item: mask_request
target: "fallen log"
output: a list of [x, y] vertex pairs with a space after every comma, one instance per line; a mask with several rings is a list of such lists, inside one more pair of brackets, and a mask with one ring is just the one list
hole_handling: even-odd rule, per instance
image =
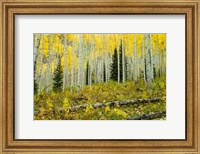
[[161, 111], [163, 112], [157, 112], [152, 114], [148, 114], [140, 116], [138, 116], [133, 118], [129, 118], [126, 120], [137, 120], [150, 119], [158, 117], [164, 115], [166, 115], [166, 111]]
[[72, 107], [69, 107], [69, 111], [74, 111], [80, 109], [84, 109], [90, 106], [93, 106], [91, 107], [96, 108], [108, 106], [114, 106], [116, 103], [116, 105], [118, 104], [119, 106], [131, 104], [147, 103], [150, 102], [156, 102], [162, 99], [160, 98], [153, 98], [149, 99], [142, 99], [132, 100], [116, 101], [104, 103], [88, 104], [80, 105]]
[[[104, 103], [87, 104], [80, 105], [72, 107], [70, 107], [68, 108], [70, 112], [71, 112], [81, 109], [85, 109], [90, 106], [92, 106], [94, 108], [98, 108], [108, 106], [113, 106], [118, 104], [119, 106], [131, 104], [147, 103], [152, 102], [150, 103], [156, 102], [161, 100], [161, 98], [151, 98], [149, 99], [144, 99], [130, 100], [116, 101]], [[64, 109], [62, 108], [60, 108], [60, 112], [64, 112]], [[37, 114], [41, 111], [36, 111], [33, 113]]]

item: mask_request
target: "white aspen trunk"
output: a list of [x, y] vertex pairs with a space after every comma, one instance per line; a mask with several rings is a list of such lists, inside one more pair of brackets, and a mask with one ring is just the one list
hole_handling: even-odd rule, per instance
[[112, 54], [110, 53], [108, 53], [108, 82], [110, 79], [111, 72], [110, 67], [111, 63], [112, 59], [111, 61], [112, 57]]
[[152, 82], [154, 78], [154, 66], [153, 53], [152, 40], [152, 34], [150, 34], [150, 48], [151, 62], [151, 78]]
[[77, 84], [80, 88], [80, 55], [79, 54], [80, 50], [79, 48], [78, 55], [78, 73], [77, 80]]
[[107, 40], [108, 36], [108, 33], [106, 37], [104, 34], [104, 43], [106, 44], [105, 47], [105, 51], [106, 51], [105, 55], [106, 53], [105, 58], [105, 65], [104, 63], [105, 67], [104, 65], [105, 72], [105, 76], [106, 78], [105, 79], [107, 84], [108, 80], [108, 43], [107, 45], [108, 39]]
[[[89, 60], [89, 64], [90, 68], [89, 66], [90, 70], [89, 79], [89, 85], [91, 88], [92, 82], [92, 78], [93, 64], [91, 59], [91, 55], [90, 57]], [[91, 43], [90, 51], [90, 55], [92, 54], [93, 50], [93, 44]], [[92, 35], [90, 39], [91, 41], [92, 42], [93, 42], [92, 37]], [[90, 64], [90, 63], [91, 63], [92, 64]]]
[[[88, 50], [86, 58], [87, 65], [86, 66], [87, 72], [86, 70], [87, 75], [86, 73], [87, 79], [86, 77], [88, 86], [90, 83], [89, 84], [90, 80], [90, 59], [91, 47], [91, 43], [89, 43], [88, 44], [87, 50]], [[91, 41], [91, 37], [89, 34], [89, 42]]]
[[104, 81], [104, 71], [103, 66], [104, 68], [103, 63], [103, 56], [100, 61], [101, 63], [100, 67], [101, 79], [102, 84]]
[[125, 81], [125, 57], [124, 44], [124, 37], [122, 33], [122, 70], [123, 68], [122, 73], [123, 71], [122, 76], [122, 80], [124, 84]]
[[35, 34], [34, 50], [34, 79], [37, 80], [37, 70], [36, 72], [37, 68], [36, 70], [37, 66], [38, 52], [39, 45], [40, 43], [40, 39], [39, 34]]
[[80, 89], [81, 85], [81, 81], [80, 83], [81, 77], [81, 67], [82, 63], [81, 59], [82, 45], [82, 41], [81, 43], [82, 37], [82, 33], [80, 36], [79, 48], [78, 55], [78, 85]]
[[[77, 65], [76, 60], [75, 62], [75, 57], [77, 57], [77, 50], [76, 46], [77, 48], [76, 44], [78, 43], [73, 43], [73, 56], [74, 66], [74, 70], [73, 68], [74, 76], [73, 74], [74, 78], [74, 81], [73, 79], [74, 83], [74, 87], [75, 86], [77, 85], [77, 71], [75, 66]], [[76, 37], [77, 37], [77, 36], [76, 35]]]
[[117, 62], [118, 68], [118, 83], [120, 83], [120, 57], [118, 56], [120, 56], [119, 52], [120, 48], [120, 39], [118, 38], [119, 39], [118, 42], [118, 48], [117, 52], [118, 64]]
[[155, 71], [156, 74], [154, 75], [159, 76], [159, 56], [157, 52], [154, 59], [155, 64], [155, 68], [156, 72]]
[[92, 84], [92, 76], [93, 68], [93, 64], [91, 60], [90, 70], [89, 79], [89, 84], [90, 88]]
[[[132, 74], [131, 73], [131, 64], [132, 66], [131, 62], [131, 58], [129, 57], [127, 57], [128, 64], [127, 67], [127, 71], [128, 79], [130, 82]], [[128, 38], [128, 51], [130, 51], [130, 35]]]
[[160, 74], [161, 76], [163, 72], [162, 68], [163, 70], [162, 63], [163, 63], [162, 52], [163, 50], [161, 46], [160, 57]]
[[133, 50], [133, 56], [131, 58], [131, 65], [132, 63], [131, 68], [131, 70], [132, 74], [131, 72], [132, 76], [132, 78], [135, 82], [135, 65], [134, 52], [134, 47]]
[[35, 34], [35, 38], [34, 42], [35, 40], [34, 45], [34, 64], [35, 62], [37, 59], [36, 60], [38, 52], [39, 40], [39, 34]]
[[98, 70], [100, 69], [98, 69], [99, 65], [98, 60], [97, 58], [96, 65], [96, 83], [98, 83], [99, 79], [97, 78], [99, 78], [98, 74], [99, 74]]
[[98, 83], [100, 83], [102, 79], [102, 78], [101, 65], [102, 67], [101, 62], [101, 58], [99, 56], [98, 65], [98, 76], [99, 74]]
[[159, 54], [160, 56], [159, 49], [159, 44], [158, 40], [159, 42], [158, 37], [158, 33], [156, 36], [156, 52], [157, 58], [156, 59], [156, 63], [157, 67], [156, 65], [157, 75], [159, 75], [160, 78], [160, 58]]
[[150, 82], [151, 78], [151, 64], [150, 57], [151, 59], [150, 54], [150, 50], [149, 45], [150, 47], [149, 43], [150, 45], [149, 40], [149, 36], [150, 38], [149, 34], [147, 34], [146, 39], [146, 52], [147, 50], [146, 59], [146, 65], [147, 77], [147, 81]]
[[87, 70], [88, 68], [87, 77], [87, 82], [89, 86], [90, 84], [90, 70], [91, 72], [90, 67], [90, 57], [87, 62]]
[[165, 51], [164, 47], [162, 47], [161, 56], [162, 57], [161, 62], [162, 60], [161, 66], [162, 70], [161, 68], [162, 75], [164, 73], [165, 75], [166, 71], [165, 65], [166, 61], [164, 55], [165, 57], [164, 53], [164, 49]]
[[148, 88], [151, 89], [152, 85], [152, 82], [151, 77], [152, 79], [151, 71], [152, 73], [151, 66], [151, 59], [150, 44], [150, 34], [146, 34], [146, 52], [147, 50], [146, 57], [146, 63], [147, 69], [146, 67], [147, 72], [147, 76], [148, 86], [149, 84]]
[[[100, 79], [100, 71], [99, 73], [100, 67], [99, 60], [97, 60], [97, 83], [99, 83], [99, 79], [100, 81], [99, 77]], [[99, 59], [99, 58], [98, 57], [98, 59]]]
[[98, 59], [97, 61], [98, 56], [97, 53], [96, 40], [95, 41], [95, 50], [94, 48], [95, 56], [95, 69], [94, 82], [97, 83], [98, 81]]
[[145, 47], [145, 37], [143, 34], [142, 47], [142, 54], [143, 64], [143, 68], [144, 80], [145, 84], [146, 82], [146, 76], [145, 63], [145, 54], [146, 54], [144, 49]]
[[137, 64], [138, 66], [137, 57], [138, 59], [137, 54], [137, 39], [136, 41], [137, 37], [136, 39], [136, 34], [134, 34], [134, 81], [137, 82], [138, 72], [137, 73], [138, 69]]
[[51, 57], [50, 42], [50, 35], [48, 35], [48, 57], [47, 68], [46, 73], [47, 71], [46, 80], [46, 92], [49, 92], [50, 87], [48, 86], [50, 86], [50, 82], [51, 70]]
[[140, 59], [138, 55], [138, 79], [140, 78], [141, 72], [140, 66], [141, 66], [142, 59], [141, 57]]
[[[98, 75], [97, 70], [98, 65], [97, 60], [97, 55], [95, 58], [95, 62], [94, 75], [95, 73], [94, 78], [94, 82], [97, 83], [97, 73]], [[95, 52], [96, 54], [96, 49]]]
[[108, 65], [109, 67], [108, 62], [108, 57], [109, 59], [108, 54], [108, 35], [106, 38], [106, 43], [105, 41], [106, 45], [106, 54], [105, 65], [106, 79], [106, 84], [108, 81]]
[[80, 38], [81, 36], [80, 41], [80, 54], [79, 52], [80, 58], [80, 67], [79, 65], [80, 69], [79, 67], [80, 71], [80, 82], [79, 80], [80, 84], [80, 88], [82, 88], [84, 80], [83, 78], [84, 76], [84, 72], [83, 67], [84, 69], [83, 64], [84, 66], [83, 61], [83, 34], [81, 34]]
[[87, 52], [88, 48], [84, 45], [86, 44], [83, 44], [83, 86], [86, 85], [86, 81], [87, 71]]
[[41, 52], [40, 57], [40, 70], [39, 79], [40, 77], [39, 82], [39, 87], [38, 85], [39, 89], [38, 87], [39, 91], [40, 92], [42, 88], [42, 66], [43, 62], [44, 48], [44, 34], [42, 34], [42, 48], [40, 52]]
[[63, 80], [63, 92], [65, 90], [66, 86], [67, 70], [66, 68], [67, 56], [67, 44], [66, 46], [67, 43], [66, 34], [63, 35], [64, 39], [64, 67]]
[[[74, 40], [72, 40], [72, 71], [71, 71], [71, 87], [74, 86], [74, 49], [76, 49], [74, 48]], [[76, 36], [74, 36], [75, 38]], [[75, 35], [75, 34], [74, 34]]]
[[[51, 84], [53, 79], [52, 67], [52, 63], [54, 59], [54, 45], [53, 47], [54, 41], [54, 37], [51, 33], [51, 38], [52, 42], [51, 47], [51, 53], [50, 66], [50, 82]], [[50, 88], [52, 88], [52, 83], [50, 86]]]
[[84, 37], [82, 37], [82, 48], [81, 59], [82, 63], [81, 68], [82, 75], [81, 76], [81, 80], [82, 84], [81, 82], [81, 89], [85, 84], [85, 80], [86, 82], [85, 77], [85, 67], [84, 60], [85, 50], [84, 41]]
[[[56, 46], [54, 44], [54, 70], [55, 72], [58, 62], [58, 61], [57, 58], [58, 60], [56, 50]], [[56, 36], [56, 35], [55, 33], [53, 40], [54, 38], [54, 42], [57, 43]], [[58, 47], [59, 47], [59, 46], [58, 45]]]
[[104, 72], [107, 72], [103, 70], [106, 68], [104, 68], [105, 62], [104, 64], [105, 59], [103, 57], [102, 62], [102, 83], [105, 82], [104, 79]]
[[89, 81], [89, 85], [91, 88], [92, 82], [92, 73], [93, 69], [92, 62], [91, 63], [90, 68]]
[[111, 59], [112, 57], [110, 53], [108, 53], [108, 69], [107, 67], [108, 73], [108, 82], [110, 79], [110, 69]]
[[127, 74], [129, 82], [131, 79], [131, 71], [130, 66], [131, 68], [131, 61], [130, 63], [131, 60], [129, 56], [127, 59], [128, 64], [127, 69]]

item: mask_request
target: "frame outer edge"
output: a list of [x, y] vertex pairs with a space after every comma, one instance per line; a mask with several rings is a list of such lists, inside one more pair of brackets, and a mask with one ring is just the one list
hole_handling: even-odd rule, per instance
[[[3, 19], [2, 21], [3, 16], [2, 1], [0, 4], [1, 11], [0, 20], [1, 25], [0, 23], [0, 41], [1, 39], [0, 44], [0, 137], [1, 141], [3, 141], [2, 133], [3, 119], [2, 121], [3, 117], [2, 106], [3, 93], [2, 95], [3, 89], [2, 91], [3, 86], [3, 82], [2, 75], [3, 77], [3, 72], [2, 67], [3, 69], [3, 64], [2, 59], [3, 61], [2, 55], [3, 51], [2, 47], [3, 43], [3, 38], [2, 40], [3, 33], [2, 35], [3, 29], [2, 31], [3, 27], [3, 23], [2, 25]], [[2, 151], [3, 145], [2, 147], [2, 142], [0, 144], [0, 151]]]
[[195, 150], [199, 152], [199, 147], [198, 143], [199, 139], [200, 139], [198, 135], [199, 135], [199, 129], [197, 128], [200, 128], [199, 125], [199, 117], [198, 119], [199, 111], [198, 113], [199, 109], [198, 108], [199, 104], [198, 97], [199, 97], [198, 93], [199, 89], [198, 85], [199, 83], [199, 74], [198, 76], [199, 70], [199, 64], [198, 66], [199, 58], [199, 47], [198, 49], [199, 43], [198, 45], [199, 39], [199, 35], [198, 31], [199, 29], [198, 18], [199, 6], [198, 8], [199, 2], [196, 2], [194, 7], [193, 14], [193, 35], [194, 40], [192, 46], [193, 44], [194, 56], [193, 54], [194, 60], [194, 73], [193, 71], [194, 79], [194, 112], [194, 130], [194, 134], [193, 138], [194, 146]]
[[200, 92], [199, 94], [200, 90], [200, 18], [199, 20], [200, 16], [200, 0], [198, 0], [197, 5], [197, 14], [196, 18], [197, 22], [196, 21], [197, 34], [196, 32], [197, 38], [196, 36], [197, 40], [196, 42], [197, 44], [197, 58], [198, 56], [197, 63], [197, 86], [198, 84], [197, 91], [197, 114], [198, 112], [197, 117], [197, 128], [198, 132], [196, 133], [198, 133], [197, 146], [197, 151], [200, 152]]
[[1, 3], [0, 1], [1, 7], [1, 14], [2, 12], [1, 19], [1, 37], [1, 55], [0, 53], [1, 59], [0, 63], [1, 65], [1, 84], [1, 97], [2, 95], [0, 106], [1, 106], [0, 110], [2, 111], [0, 115], [1, 117], [2, 122], [0, 123], [2, 124], [1, 129], [1, 139], [2, 137], [1, 147], [2, 151], [4, 151], [6, 147], [6, 105], [6, 98], [7, 100], [6, 91], [6, 67], [5, 69], [6, 63], [6, 54], [5, 49], [6, 51], [5, 42], [6, 34], [5, 36], [6, 26], [5, 28], [6, 20], [6, 7], [3, 1]]
[[[5, 117], [5, 115], [3, 112], [5, 108], [5, 98], [6, 94], [5, 81], [3, 84], [3, 80], [6, 80], [6, 74], [5, 65], [7, 60], [5, 60], [6, 56], [5, 49], [5, 44], [3, 38], [5, 38], [5, 21], [6, 23], [5, 14], [5, 6], [2, 1], [1, 3], [0, 1], [0, 8], [2, 8], [2, 15], [0, 15], [0, 42], [0, 92], [0, 138], [1, 138], [3, 142], [1, 142], [0, 143], [1, 144], [0, 149], [0, 153], [3, 152], [3, 151], [6, 146], [6, 142], [3, 141], [7, 141], [5, 134], [4, 136], [6, 126], [4, 126], [7, 122], [4, 121]], [[200, 41], [200, 20], [197, 19], [200, 17], [200, 12], [199, 5], [200, 1], [198, 0], [197, 4], [195, 8], [195, 13], [194, 17], [195, 21], [193, 21], [195, 33], [193, 38], [195, 38], [194, 43], [195, 41], [195, 45], [193, 48], [195, 51], [195, 66], [194, 71], [198, 71], [194, 73], [195, 81], [196, 85], [195, 86], [195, 108], [196, 106], [195, 113], [196, 111], [195, 116], [196, 123], [194, 126], [194, 128], [196, 132], [195, 134], [197, 135], [194, 139], [196, 152], [199, 153], [200, 145], [200, 103], [200, 95], [198, 94], [200, 87], [200, 47], [199, 49]], [[39, 152], [37, 153], [50, 153], [52, 152]], [[171, 153], [183, 153], [181, 152], [169, 152]], [[147, 152], [150, 153], [158, 153], [156, 152]], [[93, 152], [96, 153], [102, 153], [100, 152]], [[160, 153], [165, 153], [163, 152], [157, 152]], [[18, 153], [22, 153], [20, 152], [15, 152]], [[32, 153], [36, 153], [34, 152], [29, 152]], [[57, 153], [58, 152], [53, 152], [53, 153]], [[82, 153], [86, 153], [84, 152], [79, 152]], [[23, 0], [21, 1], [25, 1], [27, 0]], [[164, 152], [167, 153], [169, 153], [168, 152]], [[20, 0], [15, 0], [18, 1]]]

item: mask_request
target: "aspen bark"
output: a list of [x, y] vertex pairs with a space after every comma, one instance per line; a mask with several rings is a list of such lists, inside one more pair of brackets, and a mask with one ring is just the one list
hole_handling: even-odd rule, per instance
[[146, 52], [147, 50], [146, 57], [146, 65], [147, 69], [146, 67], [147, 73], [147, 78], [148, 84], [148, 88], [151, 89], [152, 85], [152, 76], [151, 72], [152, 74], [151, 63], [151, 58], [150, 43], [150, 34], [146, 34]]
[[67, 43], [66, 34], [63, 35], [64, 39], [64, 67], [63, 80], [63, 92], [66, 87], [66, 83], [67, 73], [66, 65], [67, 59], [67, 44], [66, 46]]
[[35, 34], [35, 38], [34, 49], [34, 79], [37, 80], [37, 73], [36, 69], [37, 67], [38, 53], [40, 41], [40, 37], [39, 34]]
[[138, 66], [138, 62], [137, 49], [137, 41], [136, 34], [134, 34], [134, 81], [137, 82], [138, 74], [138, 67], [137, 64]]
[[145, 63], [145, 49], [144, 51], [145, 45], [145, 38], [143, 35], [142, 44], [142, 54], [143, 64], [143, 68], [144, 80], [145, 84], [146, 82], [146, 76]]
[[42, 88], [42, 68], [43, 62], [44, 48], [44, 34], [42, 34], [42, 47], [40, 51], [40, 67], [39, 80], [39, 84], [38, 88], [39, 86], [39, 91], [37, 92], [40, 92]]
[[124, 44], [124, 37], [122, 34], [122, 66], [123, 72], [122, 76], [123, 80], [123, 84], [125, 81], [125, 57]]
[[[71, 77], [71, 87], [74, 86], [74, 51], [75, 47], [74, 46], [74, 38], [72, 41], [72, 64]], [[76, 36], [74, 33], [75, 36], [73, 37], [77, 37]]]
[[152, 82], [154, 78], [154, 62], [153, 53], [152, 40], [152, 34], [150, 34], [150, 51], [151, 65], [151, 78]]
[[118, 64], [117, 62], [118, 68], [118, 83], [120, 83], [120, 56], [119, 52], [120, 48], [120, 42], [118, 37], [118, 48], [117, 52]]
[[48, 59], [46, 73], [46, 92], [49, 92], [50, 87], [48, 86], [50, 86], [50, 82], [51, 70], [51, 57], [50, 42], [50, 35], [48, 35]]

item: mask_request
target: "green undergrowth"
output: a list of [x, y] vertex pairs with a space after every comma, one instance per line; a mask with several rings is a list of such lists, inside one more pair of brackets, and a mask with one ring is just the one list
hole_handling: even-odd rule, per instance
[[[37, 120], [123, 120], [143, 115], [157, 112], [166, 111], [166, 83], [165, 78], [158, 78], [154, 80], [152, 85], [150, 86], [141, 79], [136, 83], [128, 81], [124, 83], [118, 83], [113, 81], [109, 81], [108, 83], [93, 84], [91, 87], [87, 85], [81, 88], [81, 90], [77, 87], [72, 87], [68, 88], [64, 91], [58, 93], [51, 91], [48, 93], [42, 92], [38, 95], [34, 95], [34, 119]], [[99, 103], [105, 103], [115, 101], [120, 101], [141, 99], [150, 98], [155, 98], [157, 97], [163, 98], [160, 101], [151, 103], [150, 102], [146, 103], [132, 104], [119, 106], [118, 104], [112, 107], [106, 106], [94, 109], [91, 104]], [[68, 108], [83, 104], [90, 104], [89, 106], [84, 109], [80, 109], [72, 112]], [[165, 115], [160, 117], [155, 119], [165, 119]]]

